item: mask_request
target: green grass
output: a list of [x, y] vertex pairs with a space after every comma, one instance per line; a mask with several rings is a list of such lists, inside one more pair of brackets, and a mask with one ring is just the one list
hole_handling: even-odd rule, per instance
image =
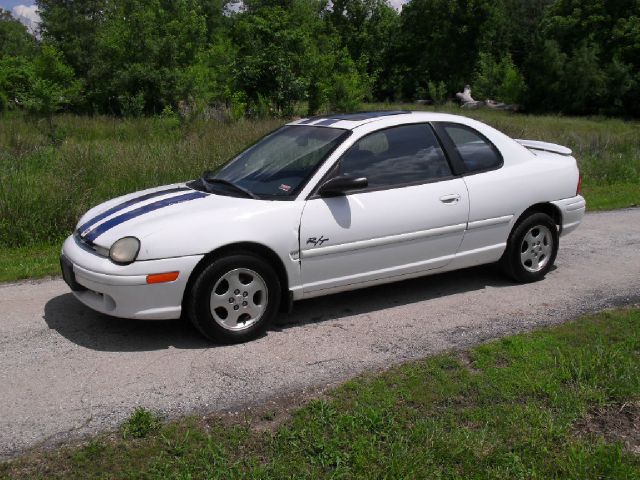
[[633, 206], [640, 206], [640, 184], [636, 183], [631, 183], [599, 184], [590, 181], [583, 185], [583, 195], [587, 198], [588, 204], [588, 210], [609, 210]]
[[60, 274], [59, 259], [61, 245], [61, 244], [47, 245], [49, 244], [9, 248], [0, 248], [0, 282], [5, 282], [33, 278], [38, 278]]
[[264, 425], [265, 415], [246, 416], [244, 420], [188, 418], [169, 423], [142, 439], [124, 439], [119, 435], [103, 435], [81, 446], [36, 453], [0, 466], [0, 475], [9, 478], [133, 478], [145, 479], [184, 478], [302, 478], [510, 479], [590, 478], [640, 479], [640, 456], [625, 450], [620, 442], [576, 432], [575, 425], [597, 408], [618, 412], [622, 404], [640, 400], [640, 309], [605, 311], [558, 327], [501, 339], [461, 353], [448, 353], [409, 363], [381, 373], [363, 375], [308, 403], [283, 424], [271, 429], [256, 429], [256, 424]]
[[[57, 260], [49, 254], [50, 246], [57, 245], [70, 233], [78, 218], [89, 208], [107, 199], [144, 188], [193, 178], [225, 161], [267, 132], [282, 124], [284, 120], [271, 119], [244, 121], [236, 124], [198, 121], [182, 125], [174, 119], [153, 118], [124, 120], [108, 117], [84, 117], [65, 115], [55, 118], [57, 144], [52, 144], [45, 123], [33, 121], [19, 115], [0, 116], [0, 253], [3, 281], [49, 274], [57, 270]], [[446, 105], [437, 110], [466, 114], [486, 122], [514, 137], [545, 140], [569, 146], [573, 149], [580, 165], [589, 210], [610, 209], [640, 204], [640, 123], [611, 119], [534, 116], [492, 111], [462, 111], [457, 106]], [[409, 105], [370, 104], [365, 109], [415, 108], [434, 109]], [[32, 264], [28, 259], [15, 254], [27, 246], [36, 258]], [[47, 265], [44, 258], [52, 259]]]
[[128, 420], [123, 423], [121, 430], [123, 439], [132, 438], [145, 438], [160, 427], [160, 420], [158, 416], [142, 407], [137, 407]]

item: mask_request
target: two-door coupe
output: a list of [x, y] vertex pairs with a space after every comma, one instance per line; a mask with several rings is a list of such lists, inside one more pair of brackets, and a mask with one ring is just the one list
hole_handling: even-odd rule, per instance
[[552, 268], [561, 236], [577, 228], [585, 212], [585, 202], [580, 193], [580, 174], [569, 149], [546, 142], [515, 140], [489, 126], [469, 118], [445, 114], [396, 111], [335, 115], [294, 121], [268, 135], [215, 172], [207, 172], [197, 180], [146, 190], [111, 200], [88, 211], [64, 243], [61, 258], [63, 276], [79, 300], [95, 310], [118, 317], [142, 319], [171, 319], [186, 316], [209, 339], [226, 342], [244, 341], [261, 333], [280, 310], [288, 310], [296, 300], [498, 261], [514, 281], [527, 282], [539, 280]]

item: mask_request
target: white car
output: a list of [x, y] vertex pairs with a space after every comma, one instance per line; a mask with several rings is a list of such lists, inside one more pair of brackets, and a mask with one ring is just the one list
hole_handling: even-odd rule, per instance
[[585, 213], [585, 202], [580, 193], [580, 174], [569, 148], [543, 142], [515, 140], [478, 121], [454, 115], [397, 111], [338, 115], [294, 121], [268, 135], [215, 172], [205, 172], [201, 179], [138, 192], [105, 202], [87, 212], [63, 244], [61, 260], [63, 276], [79, 300], [95, 310], [114, 316], [139, 319], [172, 319], [187, 316], [208, 339], [225, 342], [245, 341], [261, 333], [280, 310], [289, 310], [295, 300], [499, 261], [512, 278], [520, 282], [538, 281], [551, 269], [557, 253], [559, 237], [576, 229]]

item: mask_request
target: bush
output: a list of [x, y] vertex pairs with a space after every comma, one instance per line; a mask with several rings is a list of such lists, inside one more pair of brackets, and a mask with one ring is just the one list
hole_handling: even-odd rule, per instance
[[338, 55], [336, 60], [333, 76], [327, 79], [328, 85], [328, 89], [329, 109], [334, 112], [348, 112], [358, 110], [364, 97], [364, 93], [363, 80], [358, 72], [354, 63], [345, 50]]
[[247, 115], [253, 118], [268, 118], [271, 114], [272, 111], [271, 104], [268, 98], [267, 98], [261, 94], [258, 94], [257, 99], [253, 102], [252, 102], [247, 110]]
[[118, 99], [120, 106], [122, 116], [129, 118], [137, 118], [142, 116], [144, 112], [145, 108], [145, 100], [143, 92], [138, 92], [137, 94], [133, 95], [128, 94], [120, 95]]
[[174, 129], [179, 127], [181, 123], [181, 119], [179, 114], [174, 111], [168, 104], [164, 108], [160, 116], [161, 121], [163, 126], [169, 130]]
[[565, 67], [563, 82], [566, 89], [564, 97], [565, 97], [566, 112], [580, 114], [595, 110], [599, 111], [607, 104], [608, 90], [608, 79], [602, 68], [598, 47], [593, 44], [584, 44], [574, 50]]
[[509, 54], [506, 54], [498, 63], [490, 54], [484, 53], [480, 53], [473, 82], [474, 95], [476, 99], [492, 99], [511, 104], [518, 104], [522, 102], [526, 89], [526, 85], [524, 80]]
[[324, 100], [323, 95], [322, 88], [319, 82], [313, 77], [309, 85], [307, 94], [308, 106], [308, 115], [311, 116], [315, 115], [324, 105]]
[[446, 99], [446, 94], [447, 94], [445, 82], [441, 81], [437, 83], [430, 81], [428, 83], [428, 90], [430, 98], [433, 100], [434, 104], [441, 104], [445, 103]]
[[19, 106], [19, 99], [24, 97], [29, 91], [34, 80], [33, 62], [21, 57], [6, 57], [0, 59], [0, 96], [6, 98], [5, 109], [13, 109]]
[[363, 96], [360, 84], [360, 79], [358, 73], [347, 73], [345, 74], [339, 74], [334, 77], [334, 85], [330, 92], [329, 109], [334, 112], [347, 112], [359, 110]]
[[158, 416], [142, 407], [137, 407], [129, 418], [123, 424], [121, 429], [123, 438], [144, 438], [160, 427], [160, 420]]
[[235, 92], [231, 98], [229, 112], [229, 119], [232, 121], [237, 121], [244, 117], [246, 113], [247, 109], [247, 105], [246, 96], [243, 92]]

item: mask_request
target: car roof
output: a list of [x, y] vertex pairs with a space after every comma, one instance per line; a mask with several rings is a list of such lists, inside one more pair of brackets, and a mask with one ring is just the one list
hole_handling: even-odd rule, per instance
[[400, 125], [406, 123], [426, 122], [433, 121], [459, 121], [467, 118], [456, 115], [440, 113], [400, 110], [394, 111], [374, 111], [343, 114], [331, 114], [301, 119], [288, 123], [288, 125], [303, 125], [336, 128], [352, 130], [363, 125], [382, 121], [386, 124]]

